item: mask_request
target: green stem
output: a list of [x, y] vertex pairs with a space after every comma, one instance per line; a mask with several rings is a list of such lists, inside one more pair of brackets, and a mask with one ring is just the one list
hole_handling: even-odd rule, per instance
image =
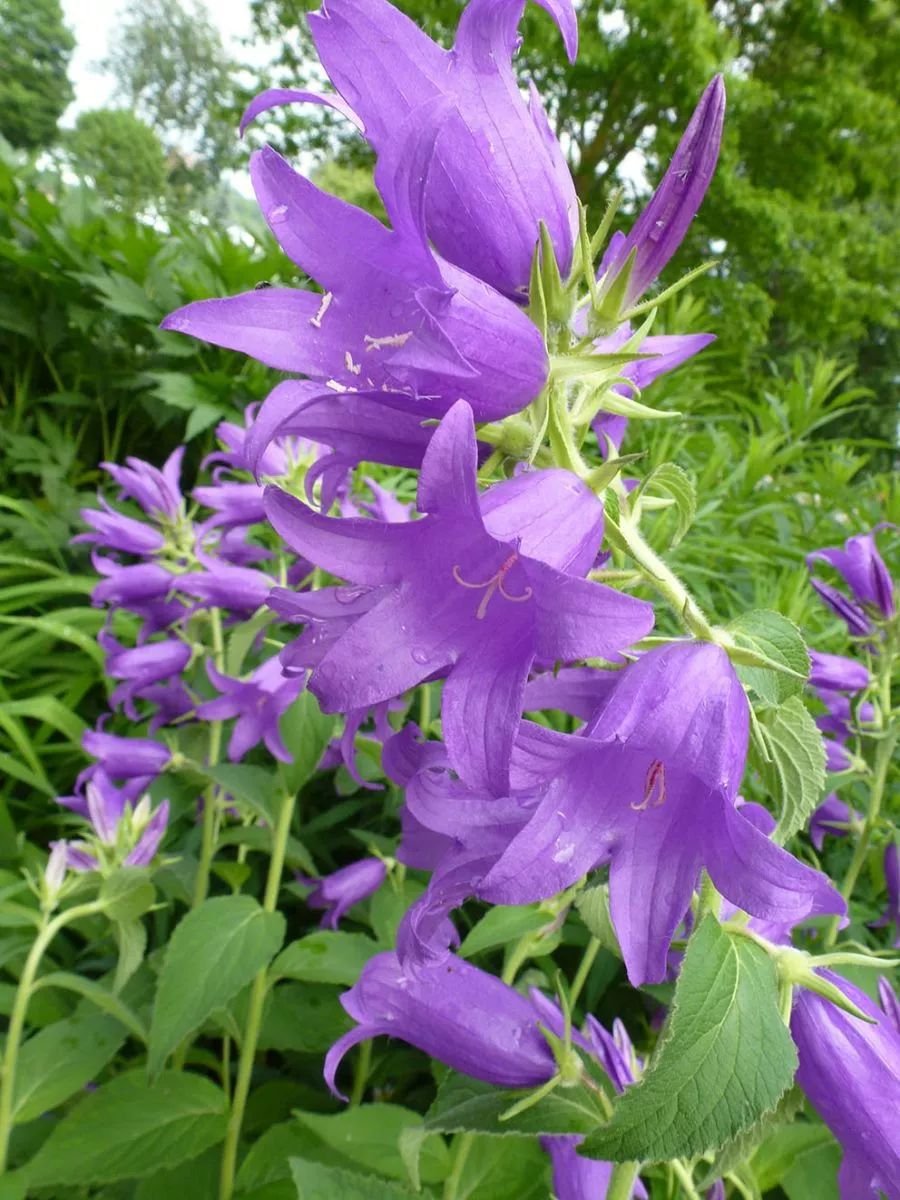
[[674, 1159], [670, 1164], [675, 1175], [677, 1177], [688, 1200], [700, 1200], [699, 1194], [694, 1184], [692, 1173], [680, 1159]]
[[[268, 970], [264, 967], [255, 977], [251, 988], [246, 1025], [244, 1032], [223, 1152], [220, 1176], [219, 1200], [230, 1200], [233, 1194], [239, 1141], [248, 1097], [268, 986]], [[263, 901], [263, 909], [268, 912], [275, 911], [280, 887], [295, 798], [284, 796], [273, 833], [273, 846]]]
[[[218, 788], [212, 783], [205, 791], [201, 835], [201, 849], [194, 884], [192, 907], [196, 908], [207, 898], [211, 868], [216, 848], [218, 820]], [[211, 609], [212, 650], [215, 665], [220, 674], [224, 668], [224, 647], [220, 613], [218, 609]], [[223, 723], [215, 720], [210, 725], [208, 759], [210, 766], [217, 764], [221, 752]]]
[[612, 1172], [606, 1194], [606, 1200], [630, 1200], [639, 1171], [639, 1162], [624, 1162], [615, 1165]]
[[64, 926], [78, 919], [103, 911], [103, 904], [95, 901], [70, 908], [51, 920], [45, 917], [27, 957], [16, 992], [10, 1019], [0, 1081], [0, 1178], [5, 1173], [10, 1136], [12, 1127], [17, 1063], [28, 1007], [41, 961], [46, 950], [57, 934]]
[[619, 519], [617, 530], [625, 544], [630, 555], [640, 567], [646, 579], [667, 601], [691, 633], [698, 638], [709, 641], [715, 641], [714, 629], [684, 584], [656, 553], [639, 532], [637, 525], [628, 517], [623, 514]]
[[450, 1172], [445, 1181], [443, 1195], [443, 1200], [456, 1200], [464, 1168], [475, 1139], [475, 1133], [467, 1132], [458, 1135], [454, 1142], [453, 1159]]
[[569, 1004], [574, 1009], [592, 966], [601, 947], [600, 939], [592, 936], [587, 945], [569, 992]]
[[372, 1050], [372, 1041], [368, 1040], [362, 1043], [356, 1066], [349, 1102], [349, 1108], [357, 1107], [362, 1101], [371, 1068]]

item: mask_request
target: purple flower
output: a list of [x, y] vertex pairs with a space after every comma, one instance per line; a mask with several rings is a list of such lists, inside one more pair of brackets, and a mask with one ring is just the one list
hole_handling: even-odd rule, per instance
[[255, 483], [224, 480], [216, 473], [213, 485], [197, 487], [193, 492], [193, 497], [204, 506], [213, 510], [214, 515], [200, 526], [203, 532], [209, 529], [220, 528], [227, 530], [250, 526], [265, 521], [265, 515], [262, 504], [262, 488]]
[[809, 680], [810, 685], [817, 689], [855, 693], [866, 689], [870, 682], [870, 674], [865, 665], [854, 659], [845, 656], [821, 653], [810, 649], [811, 669]]
[[602, 292], [608, 292], [634, 253], [633, 265], [622, 303], [623, 308], [628, 309], [659, 275], [678, 248], [704, 197], [716, 167], [721, 139], [725, 107], [725, 88], [722, 76], [717, 74], [707, 87], [690, 120], [662, 181], [627, 237], [614, 239], [600, 266]]
[[[551, 1157], [553, 1195], [556, 1200], [605, 1200], [615, 1164], [583, 1157], [577, 1153], [577, 1147], [585, 1139], [578, 1135], [540, 1137], [540, 1145]], [[647, 1191], [640, 1179], [636, 1179], [630, 1194], [640, 1200], [646, 1200]]]
[[279, 729], [279, 720], [304, 688], [302, 679], [284, 677], [276, 656], [256, 668], [246, 680], [233, 679], [219, 672], [213, 663], [206, 663], [207, 675], [223, 695], [198, 705], [197, 718], [213, 721], [237, 718], [228, 746], [228, 756], [231, 761], [239, 761], [262, 740], [271, 754], [281, 762], [291, 762], [291, 757], [284, 745]]
[[143, 828], [137, 842], [124, 860], [125, 866], [143, 867], [149, 865], [155, 855], [167, 827], [169, 815], [169, 801], [165, 800], [153, 811]]
[[150, 517], [175, 519], [183, 512], [183, 500], [180, 489], [180, 473], [185, 447], [181, 445], [169, 456], [161, 470], [142, 460], [132, 457], [126, 459], [127, 467], [107, 462], [100, 464], [118, 485], [122, 496], [133, 498]]
[[900, 1110], [900, 1037], [887, 1016], [860, 989], [830, 971], [820, 971], [875, 1022], [871, 1025], [845, 1012], [820, 995], [807, 990], [797, 991], [790, 1028], [799, 1053], [798, 1083], [844, 1150], [843, 1160], [838, 1179], [843, 1200], [860, 1200], [881, 1190], [892, 1200], [900, 1198], [900, 1141], [897, 1137], [897, 1115]]
[[107, 654], [105, 669], [110, 678], [124, 681], [111, 693], [110, 704], [115, 708], [122, 704], [127, 715], [136, 722], [141, 719], [134, 706], [135, 698], [146, 697], [148, 688], [164, 680], [180, 675], [191, 659], [191, 648], [178, 639], [166, 639], [129, 649], [122, 647], [109, 633], [101, 632], [98, 639]]
[[72, 542], [92, 543], [109, 549], [141, 556], [151, 555], [162, 549], [165, 544], [165, 539], [160, 531], [134, 518], [128, 517], [116, 511], [101, 497], [101, 510], [81, 509], [81, 517], [95, 532], [76, 535]]
[[846, 836], [850, 823], [860, 819], [860, 814], [851, 808], [833, 792], [815, 810], [810, 821], [810, 838], [816, 850], [821, 850], [826, 834], [842, 837]]
[[884, 849], [883, 866], [887, 896], [887, 902], [884, 913], [879, 920], [873, 923], [873, 927], [880, 928], [894, 926], [893, 946], [900, 950], [900, 850], [896, 840], [892, 839]]
[[495, 903], [525, 903], [557, 894], [600, 863], [610, 862], [610, 908], [630, 979], [636, 985], [665, 978], [666, 954], [704, 866], [722, 895], [753, 915], [771, 921], [800, 920], [813, 913], [844, 912], [845, 905], [828, 880], [774, 844], [734, 806], [745, 765], [749, 727], [748, 699], [724, 651], [711, 643], [675, 643], [649, 651], [622, 672], [614, 692], [580, 736], [552, 734], [546, 765], [536, 764], [547, 780], [537, 811], [477, 889], [480, 896]]
[[174, 588], [175, 578], [171, 573], [154, 563], [143, 563], [124, 566], [110, 559], [106, 559], [95, 553], [92, 557], [93, 566], [97, 572], [105, 577], [93, 590], [91, 598], [95, 605], [107, 604], [114, 607], [121, 607], [140, 612], [149, 604], [164, 600]]
[[460, 396], [469, 401], [480, 420], [492, 420], [522, 409], [539, 393], [547, 377], [548, 362], [540, 332], [517, 306], [477, 279], [435, 259], [422, 227], [421, 189], [432, 144], [409, 145], [397, 135], [394, 167], [383, 157], [378, 170], [396, 183], [394, 201], [387, 206], [395, 228], [388, 230], [377, 219], [324, 192], [298, 174], [270, 148], [253, 156], [251, 174], [262, 210], [286, 253], [326, 289], [325, 295], [275, 287], [234, 297], [196, 302], [168, 316], [162, 325], [251, 355], [276, 368], [305, 375], [345, 390], [395, 391], [416, 397], [419, 416], [441, 416]]
[[[178, 576], [178, 588], [189, 595], [200, 598], [207, 607], [224, 608], [236, 613], [251, 615], [264, 604], [273, 586], [273, 579], [263, 572], [249, 567], [234, 566], [209, 558], [205, 570]], [[207, 557], [201, 552], [201, 561]]]
[[[124, 780], [156, 776], [167, 767], [171, 759], [171, 752], [167, 747], [149, 739], [123, 737], [98, 730], [84, 732], [82, 744], [87, 753], [99, 760], [98, 766], [112, 779]], [[97, 768], [91, 768], [92, 775]]]
[[837, 570], [843, 577], [853, 597], [849, 601], [833, 588], [814, 577], [811, 582], [824, 600], [847, 622], [851, 633], [864, 634], [870, 630], [867, 613], [872, 612], [887, 620], [894, 614], [893, 584], [887, 568], [877, 549], [874, 536], [880, 526], [870, 533], [852, 536], [840, 547], [829, 547], [814, 551], [807, 556], [806, 561], [810, 569], [815, 562], [824, 561]]
[[326, 876], [316, 879], [298, 874], [296, 878], [301, 884], [316, 885], [305, 901], [310, 907], [326, 910], [319, 925], [324, 928], [337, 929], [339, 922], [348, 910], [377, 891], [386, 878], [386, 866], [380, 859], [369, 857], [339, 869]]
[[340, 998], [342, 1005], [358, 1026], [335, 1042], [325, 1059], [325, 1078], [331, 1090], [339, 1096], [334, 1079], [340, 1062], [353, 1045], [381, 1034], [397, 1037], [463, 1073], [500, 1087], [525, 1088], [545, 1083], [557, 1070], [550, 1047], [538, 1028], [540, 1016], [530, 1001], [495, 977], [459, 959], [450, 957], [434, 968], [407, 973], [393, 952], [381, 953], [369, 960], [356, 984]]
[[[462, 13], [453, 50], [445, 52], [386, 0], [331, 0], [308, 20], [322, 64], [379, 156], [379, 168], [394, 150], [398, 130], [411, 124], [437, 143], [424, 194], [424, 215], [428, 236], [446, 259], [511, 296], [526, 292], [540, 220], [547, 225], [563, 275], [568, 273], [577, 226], [577, 205], [574, 186], [563, 154], [532, 84], [528, 103], [524, 103], [511, 65], [525, 0], [470, 0]], [[577, 52], [577, 24], [572, 0], [537, 0], [559, 24], [570, 60]], [[284, 101], [314, 99], [307, 94], [273, 91], [256, 98], [241, 123]], [[380, 170], [376, 177], [387, 202], [390, 194]], [[444, 100], [450, 114], [440, 121], [438, 99]]]
[[[596, 552], [602, 514], [598, 501], [576, 478], [558, 470], [513, 480], [495, 503], [488, 492], [486, 520], [476, 486], [476, 448], [471, 409], [462, 401], [453, 408], [432, 437], [419, 479], [418, 508], [429, 515], [415, 522], [393, 523], [323, 517], [274, 487], [266, 490], [268, 519], [291, 547], [331, 573], [362, 586], [330, 592], [345, 612], [323, 654], [314, 654], [309, 685], [326, 712], [347, 711], [393, 698], [433, 675], [447, 674], [442, 703], [443, 727], [452, 765], [463, 778], [502, 794], [508, 786], [508, 758], [521, 712], [525, 683], [532, 664], [613, 656], [648, 632], [653, 622], [652, 606], [566, 572], [574, 566], [586, 571]], [[316, 605], [328, 605], [328, 590], [317, 593]]]

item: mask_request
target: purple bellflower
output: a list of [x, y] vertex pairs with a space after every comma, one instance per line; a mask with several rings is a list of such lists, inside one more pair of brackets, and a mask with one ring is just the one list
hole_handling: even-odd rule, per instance
[[380, 1034], [398, 1037], [464, 1074], [501, 1087], [526, 1088], [547, 1082], [557, 1069], [550, 1047], [538, 1028], [541, 1016], [529, 1000], [497, 978], [458, 958], [448, 958], [438, 966], [413, 973], [406, 971], [392, 951], [370, 958], [356, 984], [341, 997], [341, 1004], [358, 1025], [332, 1045], [325, 1059], [325, 1078], [331, 1091], [340, 1096], [334, 1080], [341, 1060], [352, 1046]]
[[[470, 0], [463, 11], [453, 49], [445, 52], [387, 0], [328, 0], [320, 12], [309, 16], [309, 26], [323, 66], [382, 162], [395, 147], [398, 130], [413, 122], [437, 143], [423, 198], [426, 233], [445, 259], [508, 295], [521, 296], [527, 289], [540, 220], [548, 227], [562, 274], [569, 272], [578, 218], [574, 183], [533, 84], [527, 104], [520, 93], [511, 64], [525, 0]], [[577, 53], [577, 23], [572, 0], [536, 0], [559, 25], [570, 61]], [[244, 115], [242, 127], [257, 114], [285, 101], [315, 99], [308, 94], [274, 91], [258, 96]], [[444, 99], [451, 115], [438, 123], [436, 100]]]
[[99, 767], [112, 779], [126, 780], [133, 779], [152, 779], [167, 767], [171, 759], [171, 751], [165, 746], [151, 739], [123, 737], [98, 730], [89, 730], [83, 734], [82, 744], [87, 753], [98, 760], [97, 766], [88, 769], [91, 777]]
[[112, 707], [122, 706], [130, 719], [137, 722], [141, 719], [134, 706], [135, 698], [147, 698], [148, 689], [164, 680], [179, 676], [191, 660], [191, 649], [185, 642], [172, 638], [146, 643], [131, 649], [123, 647], [107, 632], [101, 631], [98, 640], [107, 653], [105, 671], [110, 678], [122, 681], [109, 698]]
[[150, 556], [162, 550], [165, 544], [164, 535], [158, 530], [135, 518], [129, 517], [113, 509], [104, 498], [100, 498], [101, 509], [81, 509], [80, 514], [85, 523], [94, 531], [77, 535], [72, 541], [76, 543], [91, 543], [107, 549], [140, 556]]
[[887, 893], [887, 902], [884, 913], [873, 925], [873, 928], [894, 927], [893, 947], [900, 950], [900, 850], [896, 839], [892, 839], [885, 847], [883, 859], [883, 868]]
[[[251, 160], [251, 176], [262, 211], [286, 254], [325, 288], [325, 296], [297, 289], [271, 288], [234, 297], [194, 302], [167, 317], [162, 326], [242, 351], [276, 368], [302, 374], [348, 391], [395, 391], [415, 398], [419, 416], [441, 416], [458, 397], [468, 400], [480, 420], [495, 420], [522, 409], [539, 393], [547, 377], [548, 362], [541, 334], [515, 304], [476, 278], [436, 259], [424, 233], [421, 192], [433, 146], [420, 131], [414, 145], [396, 138], [394, 163], [383, 156], [378, 168], [393, 229], [386, 229], [376, 218], [324, 192], [298, 174], [269, 147]], [[299, 395], [308, 396], [307, 383]]]
[[818, 690], [854, 693], [865, 690], [870, 684], [870, 674], [865, 665], [855, 659], [840, 655], [822, 653], [815, 650], [810, 650], [811, 668], [809, 679], [810, 685]]
[[234, 679], [220, 673], [212, 662], [205, 664], [211, 683], [223, 694], [198, 706], [197, 715], [201, 720], [216, 721], [237, 717], [229, 742], [228, 757], [233, 762], [239, 761], [261, 740], [274, 758], [282, 762], [291, 762], [291, 756], [284, 745], [279, 729], [279, 719], [292, 704], [303, 689], [303, 679], [284, 677], [277, 657], [273, 657], [255, 669], [246, 680]]
[[631, 983], [656, 982], [665, 978], [667, 951], [704, 867], [723, 896], [756, 917], [774, 921], [799, 920], [814, 913], [844, 913], [845, 904], [825, 876], [806, 867], [771, 841], [734, 806], [745, 765], [749, 731], [749, 710], [745, 693], [723, 649], [709, 643], [676, 643], [649, 651], [623, 671], [612, 695], [581, 735], [549, 734], [551, 774], [535, 814], [479, 886], [478, 895], [495, 903], [526, 903], [562, 892], [598, 864], [610, 862], [610, 908]]
[[184, 503], [180, 488], [180, 474], [185, 447], [180, 445], [169, 457], [161, 469], [135, 457], [127, 457], [125, 466], [105, 462], [101, 465], [120, 488], [121, 496], [134, 499], [149, 517], [175, 520], [182, 514]]
[[[459, 401], [433, 433], [419, 480], [418, 508], [428, 516], [405, 524], [323, 517], [276, 488], [266, 489], [267, 513], [276, 530], [291, 547], [320, 566], [358, 587], [317, 592], [314, 607], [305, 596], [287, 598], [323, 612], [332, 600], [343, 601], [344, 613], [324, 654], [314, 660], [309, 685], [326, 712], [345, 712], [394, 698], [429, 677], [446, 673], [441, 716], [451, 762], [462, 778], [501, 794], [507, 790], [509, 754], [521, 713], [525, 682], [535, 660], [545, 664], [596, 656], [610, 658], [646, 634], [654, 623], [652, 606], [566, 572], [576, 567], [584, 574], [596, 554], [603, 512], [595, 498], [576, 478], [563, 471], [541, 472], [511, 480], [494, 500], [488, 491], [486, 518], [476, 486], [477, 455], [471, 409]], [[272, 593], [276, 608], [282, 592]]]
[[678, 248], [706, 193], [717, 163], [725, 111], [725, 88], [722, 76], [717, 74], [707, 87], [694, 112], [660, 184], [628, 235], [612, 239], [600, 267], [602, 293], [610, 290], [633, 254], [634, 261], [623, 299], [625, 310], [634, 304], [659, 275]]
[[894, 613], [893, 581], [877, 548], [874, 535], [881, 526], [867, 534], [851, 536], [842, 547], [827, 547], [810, 553], [805, 560], [810, 569], [819, 561], [825, 561], [842, 575], [851, 592], [850, 598], [829, 583], [815, 576], [811, 578], [812, 586], [828, 606], [846, 623], [851, 635], [864, 636], [871, 631], [870, 615], [875, 614], [882, 619], [889, 619]]
[[816, 809], [811, 817], [809, 829], [810, 839], [815, 848], [820, 851], [824, 843], [825, 836], [829, 835], [842, 837], [846, 835], [852, 822], [861, 820], [861, 816], [857, 811], [852, 809], [835, 793], [831, 793]]
[[891, 1200], [900, 1200], [900, 1140], [897, 1136], [897, 1115], [900, 1111], [900, 1038], [889, 1017], [861, 990], [830, 971], [821, 972], [875, 1022], [868, 1024], [815, 993], [801, 989], [796, 994], [790, 1028], [800, 1056], [796, 1080], [843, 1148], [843, 1159], [838, 1178], [842, 1200], [865, 1200], [882, 1192]]
[[387, 871], [384, 862], [377, 858], [369, 857], [346, 866], [318, 879], [298, 874], [296, 878], [298, 883], [313, 886], [313, 890], [306, 899], [307, 906], [325, 910], [319, 927], [335, 930], [343, 916], [356, 904], [367, 898], [377, 891], [386, 878]]

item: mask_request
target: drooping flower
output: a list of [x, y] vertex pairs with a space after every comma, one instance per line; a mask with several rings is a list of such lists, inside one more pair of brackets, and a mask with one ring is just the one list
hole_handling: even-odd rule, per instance
[[871, 1025], [844, 1011], [820, 995], [804, 989], [797, 991], [791, 1019], [791, 1032], [799, 1054], [798, 1083], [843, 1148], [843, 1159], [838, 1177], [842, 1200], [862, 1200], [881, 1191], [891, 1200], [900, 1198], [900, 1141], [897, 1137], [897, 1114], [900, 1110], [900, 1037], [885, 1013], [862, 991], [833, 972], [820, 971], [874, 1021]]
[[[588, 570], [597, 551], [602, 518], [599, 503], [579, 480], [563, 471], [535, 473], [531, 486], [524, 476], [509, 482], [493, 501], [488, 491], [485, 518], [476, 486], [476, 448], [471, 409], [460, 401], [441, 422], [428, 447], [419, 481], [418, 508], [429, 515], [411, 523], [325, 518], [276, 488], [266, 489], [267, 516], [288, 545], [321, 567], [357, 586], [293, 598], [313, 621], [317, 611], [343, 610], [334, 635], [324, 631], [325, 653], [313, 649], [309, 685], [325, 711], [348, 711], [395, 697], [431, 676], [446, 674], [442, 705], [444, 733], [453, 767], [465, 779], [501, 794], [507, 789], [509, 753], [521, 712], [525, 683], [532, 664], [614, 656], [648, 632], [653, 622], [652, 606], [567, 572]], [[272, 594], [277, 607], [284, 593]]]
[[[428, 235], [444, 258], [509, 295], [522, 295], [527, 289], [540, 220], [547, 226], [562, 273], [568, 272], [577, 228], [577, 201], [570, 172], [533, 84], [527, 105], [520, 93], [511, 64], [525, 0], [470, 0], [463, 11], [452, 51], [444, 51], [387, 0], [331, 0], [308, 21], [323, 66], [380, 159], [393, 152], [398, 130], [413, 122], [437, 143], [424, 194], [424, 217]], [[537, 0], [559, 25], [571, 61], [577, 52], [577, 24], [572, 0]], [[274, 91], [259, 96], [245, 113], [242, 125], [274, 104], [312, 99], [309, 94]], [[449, 115], [438, 123], [438, 99], [445, 100]]]
[[126, 466], [105, 462], [100, 464], [118, 485], [122, 496], [134, 499], [149, 517], [175, 519], [182, 513], [184, 503], [180, 488], [180, 474], [185, 447], [179, 445], [168, 458], [161, 469], [143, 460], [132, 457], [126, 458]]
[[458, 397], [467, 399], [480, 420], [494, 420], [522, 409], [539, 393], [547, 377], [548, 362], [541, 334], [515, 304], [477, 279], [434, 257], [424, 230], [421, 193], [434, 141], [415, 129], [407, 138], [396, 136], [391, 159], [381, 157], [380, 178], [391, 183], [387, 206], [394, 227], [389, 231], [376, 218], [316, 188], [268, 147], [252, 157], [251, 176], [262, 211], [285, 252], [325, 288], [325, 296], [297, 289], [270, 288], [234, 297], [194, 302], [167, 317], [162, 326], [247, 353], [270, 365], [321, 381], [323, 393], [329, 386], [375, 393], [384, 389], [414, 397], [420, 417], [442, 416]]
[[206, 664], [207, 675], [222, 695], [197, 706], [197, 715], [201, 720], [216, 721], [237, 718], [229, 741], [228, 756], [232, 762], [240, 761], [261, 740], [273, 757], [282, 762], [290, 762], [292, 757], [284, 745], [279, 728], [279, 720], [303, 689], [303, 680], [285, 677], [276, 656], [254, 669], [246, 680], [232, 678], [221, 673], [211, 661]]
[[392, 951], [370, 958], [356, 984], [340, 998], [342, 1005], [358, 1026], [333, 1044], [325, 1059], [325, 1078], [331, 1090], [339, 1096], [335, 1082], [336, 1071], [348, 1050], [358, 1043], [381, 1034], [398, 1037], [461, 1072], [499, 1087], [524, 1088], [547, 1082], [555, 1073], [555, 1062], [550, 1047], [538, 1028], [540, 1015], [525, 997], [493, 976], [457, 958], [446, 959], [437, 967], [412, 973], [406, 971]]
[[900, 950], [900, 850], [896, 839], [892, 839], [885, 847], [883, 858], [883, 867], [887, 897], [886, 907], [881, 917], [873, 923], [873, 927], [880, 928], [893, 926], [894, 930], [893, 947]]
[[[82, 744], [87, 753], [98, 760], [98, 765], [112, 779], [126, 780], [140, 778], [153, 778], [166, 768], [171, 759], [171, 751], [165, 746], [151, 739], [123, 737], [98, 730], [86, 731], [82, 738]], [[88, 769], [92, 776], [97, 767]]]
[[313, 886], [313, 891], [305, 898], [309, 907], [326, 910], [319, 925], [324, 928], [336, 930], [341, 919], [350, 908], [376, 892], [386, 878], [386, 865], [379, 858], [369, 857], [348, 865], [320, 878], [297, 875], [298, 882]]
[[846, 836], [849, 828], [853, 821], [861, 819], [860, 814], [848, 806], [836, 793], [831, 793], [815, 810], [810, 821], [809, 831], [811, 840], [816, 850], [821, 850], [826, 834], [841, 837]]
[[614, 285], [633, 254], [633, 263], [622, 301], [623, 310], [630, 307], [659, 275], [680, 245], [691, 222], [699, 209], [715, 170], [720, 146], [725, 110], [725, 88], [722, 76], [717, 74], [706, 88], [679, 143], [663, 179], [628, 235], [613, 239], [600, 267], [601, 292], [607, 293]]
[[828, 547], [809, 553], [805, 559], [811, 570], [814, 564], [821, 561], [826, 562], [840, 573], [850, 590], [850, 597], [815, 575], [811, 579], [812, 586], [831, 609], [845, 621], [851, 634], [864, 637], [871, 629], [871, 614], [886, 620], [894, 614], [893, 581], [875, 543], [875, 534], [880, 526], [870, 533], [849, 537], [842, 547]]
[[478, 895], [495, 903], [525, 903], [559, 893], [600, 863], [610, 862], [610, 910], [632, 984], [664, 979], [668, 946], [688, 907], [703, 867], [726, 898], [756, 917], [775, 921], [799, 920], [813, 913], [844, 912], [844, 902], [825, 877], [805, 866], [767, 838], [734, 805], [745, 766], [749, 729], [747, 697], [724, 651], [713, 644], [675, 643], [649, 651], [622, 672], [614, 692], [580, 736], [555, 734], [545, 788], [536, 813], [479, 886]]
[[871, 676], [866, 666], [857, 660], [846, 656], [822, 653], [812, 649], [809, 651], [811, 663], [809, 682], [811, 686], [819, 690], [855, 693], [863, 690], [869, 686]]
[[148, 689], [164, 680], [169, 680], [180, 675], [191, 659], [191, 647], [176, 638], [168, 638], [129, 648], [123, 647], [107, 631], [101, 631], [98, 640], [107, 654], [104, 670], [110, 678], [122, 681], [109, 698], [112, 707], [122, 706], [130, 719], [138, 722], [141, 718], [134, 706], [135, 699], [147, 697]]

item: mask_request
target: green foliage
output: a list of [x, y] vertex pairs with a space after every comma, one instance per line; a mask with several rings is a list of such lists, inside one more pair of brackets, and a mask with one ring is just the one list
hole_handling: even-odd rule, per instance
[[0, 13], [0, 134], [13, 146], [30, 152], [52, 146], [56, 137], [58, 120], [75, 95], [66, 71], [76, 42], [64, 22], [60, 0], [4, 0]]
[[158, 201], [166, 189], [166, 157], [158, 137], [147, 124], [127, 109], [101, 109], [80, 113], [68, 142], [74, 165], [79, 174], [91, 180], [101, 196], [120, 205], [127, 213], [135, 212]]
[[815, 808], [824, 797], [826, 778], [826, 757], [821, 735], [811, 715], [799, 698], [793, 697], [776, 709], [766, 709], [760, 712], [754, 730], [750, 762], [759, 773], [767, 794], [773, 799], [780, 817], [775, 836], [783, 843], [806, 825]]

